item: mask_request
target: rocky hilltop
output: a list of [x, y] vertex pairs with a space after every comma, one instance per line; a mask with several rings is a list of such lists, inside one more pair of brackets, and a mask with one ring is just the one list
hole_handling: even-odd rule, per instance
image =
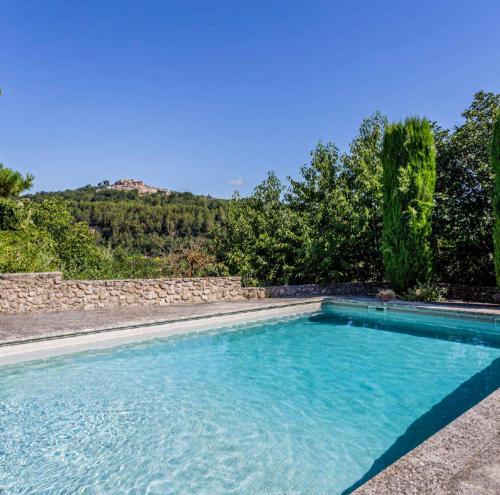
[[121, 179], [112, 184], [107, 186], [107, 188], [125, 191], [131, 191], [136, 190], [140, 195], [156, 193], [162, 193], [167, 195], [172, 194], [170, 190], [147, 185], [142, 180], [130, 179]]

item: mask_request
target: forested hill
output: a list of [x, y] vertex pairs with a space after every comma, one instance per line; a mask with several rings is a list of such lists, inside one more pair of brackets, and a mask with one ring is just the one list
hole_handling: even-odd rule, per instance
[[86, 186], [78, 189], [59, 192], [40, 192], [29, 196], [36, 201], [52, 198], [66, 200], [77, 221], [86, 221], [97, 234], [101, 243], [115, 248], [122, 247], [130, 251], [150, 256], [158, 256], [178, 248], [195, 239], [202, 241], [210, 232], [213, 227], [221, 221], [228, 201], [207, 196], [194, 195], [188, 192], [172, 192], [167, 195], [160, 193], [139, 195], [138, 191], [124, 191], [91, 186]]

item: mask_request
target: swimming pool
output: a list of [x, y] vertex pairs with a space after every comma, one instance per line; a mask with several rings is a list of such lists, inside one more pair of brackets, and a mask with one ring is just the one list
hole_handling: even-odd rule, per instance
[[91, 351], [0, 368], [0, 491], [9, 494], [109, 493], [152, 494], [340, 494], [372, 476], [499, 387], [500, 339], [494, 323], [488, 320], [459, 318], [327, 304], [319, 312], [127, 345], [103, 351]]

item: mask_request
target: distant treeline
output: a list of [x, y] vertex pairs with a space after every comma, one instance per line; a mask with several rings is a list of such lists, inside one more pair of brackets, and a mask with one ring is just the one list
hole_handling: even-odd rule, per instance
[[186, 192], [173, 192], [168, 195], [160, 193], [140, 195], [135, 191], [122, 191], [91, 186], [89, 185], [78, 189], [59, 192], [41, 192], [28, 196], [36, 201], [43, 201], [47, 199], [55, 199], [64, 200], [77, 221], [87, 222], [97, 235], [99, 243], [114, 248], [122, 248], [128, 251], [150, 257], [161, 256], [178, 249], [194, 240], [203, 242], [217, 224], [221, 223], [228, 201]]

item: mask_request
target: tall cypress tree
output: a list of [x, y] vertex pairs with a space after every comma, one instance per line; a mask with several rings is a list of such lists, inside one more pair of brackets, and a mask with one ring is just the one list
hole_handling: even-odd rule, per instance
[[495, 217], [494, 232], [494, 257], [496, 273], [497, 286], [500, 286], [500, 108], [497, 112], [493, 130], [491, 153], [492, 167], [495, 174], [495, 182], [494, 199], [493, 201]]
[[383, 177], [383, 219], [382, 248], [385, 270], [388, 280], [396, 290], [401, 291], [420, 283], [429, 282], [432, 270], [432, 260], [429, 239], [431, 232], [431, 220], [434, 190], [436, 178], [434, 138], [430, 123], [425, 119], [409, 118], [403, 122], [390, 125], [385, 130], [382, 153]]

